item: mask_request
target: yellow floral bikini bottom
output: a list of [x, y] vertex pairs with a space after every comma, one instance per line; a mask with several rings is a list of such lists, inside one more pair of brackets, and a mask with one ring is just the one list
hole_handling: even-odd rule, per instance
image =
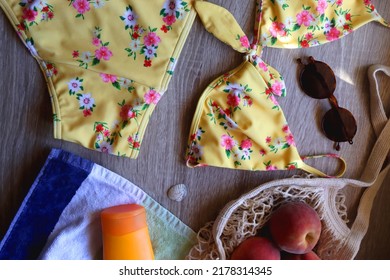
[[30, 52], [39, 63], [47, 82], [53, 107], [54, 137], [78, 143], [85, 147], [107, 153], [134, 158], [138, 155], [150, 115], [166, 90], [181, 51], [197, 12], [206, 29], [218, 38], [246, 56], [246, 61], [235, 69], [218, 78], [206, 89], [199, 102], [193, 122], [186, 157], [188, 167], [209, 165], [250, 170], [302, 169], [323, 176], [323, 173], [305, 164], [296, 148], [293, 136], [276, 98], [287, 95], [282, 75], [260, 58], [264, 47], [290, 48], [303, 48], [315, 46], [339, 39], [368, 22], [377, 21], [384, 25], [389, 26], [369, 0], [269, 0], [257, 1], [256, 22], [253, 39], [251, 43], [228, 10], [204, 1], [188, 0], [144, 0], [0, 0], [0, 5]]
[[22, 40], [39, 64], [47, 81], [53, 108], [54, 137], [78, 143], [85, 147], [107, 153], [134, 158], [138, 155], [148, 120], [156, 105], [163, 95], [174, 72], [175, 66], [195, 16], [191, 1], [171, 0], [151, 0], [145, 1], [123, 0], [0, 0], [0, 4]]

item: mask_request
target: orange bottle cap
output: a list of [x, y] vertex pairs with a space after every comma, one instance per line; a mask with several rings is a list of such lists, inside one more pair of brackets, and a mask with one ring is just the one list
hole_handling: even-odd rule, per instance
[[134, 204], [128, 204], [124, 205], [119, 205], [104, 209], [101, 213], [101, 217], [102, 227], [103, 232], [113, 235], [122, 235], [130, 233], [138, 230], [142, 228], [147, 227], [146, 218], [146, 212], [144, 207], [140, 205]]

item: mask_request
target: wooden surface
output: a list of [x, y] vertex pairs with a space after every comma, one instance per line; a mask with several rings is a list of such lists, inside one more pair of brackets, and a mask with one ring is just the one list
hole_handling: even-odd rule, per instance
[[[168, 91], [159, 103], [150, 120], [139, 158], [135, 160], [104, 155], [71, 143], [53, 139], [52, 114], [48, 91], [38, 65], [20, 41], [4, 14], [0, 11], [0, 87], [1, 91], [0, 114], [1, 151], [0, 158], [0, 239], [4, 235], [12, 219], [52, 148], [61, 148], [93, 161], [121, 175], [140, 187], [196, 231], [207, 222], [214, 219], [225, 204], [264, 182], [274, 179], [293, 176], [294, 172], [260, 172], [240, 171], [209, 167], [190, 169], [185, 166], [184, 157], [190, 126], [197, 102], [203, 90], [216, 76], [234, 68], [242, 61], [242, 56], [207, 33], [197, 19], [184, 49]], [[350, 110], [357, 119], [358, 131], [353, 145], [342, 144], [340, 153], [348, 163], [346, 177], [358, 178], [364, 168], [368, 155], [375, 140], [369, 117], [369, 98], [367, 70], [370, 65], [380, 63], [390, 66], [390, 30], [376, 23], [370, 23], [341, 40], [315, 48], [295, 50], [265, 49], [263, 59], [284, 75], [289, 95], [279, 100], [296, 140], [297, 146], [301, 155], [326, 153], [333, 152], [332, 142], [323, 136], [319, 125], [324, 112], [330, 107], [327, 100], [318, 101], [305, 96], [298, 87], [296, 76], [297, 65], [294, 59], [311, 55], [329, 64], [337, 74], [337, 88], [335, 93], [340, 105]], [[358, 259], [390, 259], [390, 189], [388, 183], [380, 192], [375, 202], [369, 231], [361, 246]], [[212, 1], [229, 9], [248, 35], [253, 31], [255, 0], [214, 0]], [[188, 186], [188, 196], [181, 202], [170, 201], [166, 194], [169, 187], [182, 182]], [[378, 10], [386, 19], [390, 20], [390, 1], [373, 0]], [[352, 220], [359, 196], [359, 191], [347, 190], [347, 196]], [[330, 172], [336, 168], [329, 161], [310, 162], [317, 167]], [[390, 93], [390, 78], [382, 75], [381, 86], [383, 92]], [[390, 109], [389, 93], [386, 103], [388, 113]]]

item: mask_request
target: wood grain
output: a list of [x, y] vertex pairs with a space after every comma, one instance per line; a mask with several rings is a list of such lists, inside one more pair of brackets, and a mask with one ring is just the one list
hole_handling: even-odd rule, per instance
[[[22, 44], [4, 14], [0, 11], [0, 87], [1, 91], [0, 114], [1, 151], [0, 158], [0, 238], [4, 235], [12, 219], [43, 164], [52, 147], [62, 148], [95, 162], [119, 174], [139, 186], [193, 229], [197, 230], [207, 222], [214, 219], [225, 204], [264, 182], [274, 179], [293, 176], [294, 172], [256, 172], [231, 170], [213, 167], [190, 169], [185, 166], [184, 157], [190, 126], [197, 102], [204, 89], [216, 76], [234, 68], [242, 61], [242, 56], [207, 33], [200, 22], [196, 20], [176, 69], [176, 73], [166, 94], [159, 103], [150, 120], [141, 152], [137, 160], [108, 156], [88, 150], [75, 144], [53, 139], [53, 128], [51, 122], [51, 106], [44, 79], [36, 62]], [[363, 169], [375, 139], [369, 117], [369, 98], [367, 70], [370, 65], [379, 63], [390, 66], [390, 31], [379, 24], [371, 23], [341, 40], [315, 48], [294, 50], [266, 49], [262, 58], [284, 75], [288, 90], [288, 96], [279, 100], [295, 137], [300, 155], [317, 154], [333, 152], [333, 143], [323, 136], [320, 127], [321, 117], [330, 106], [326, 100], [318, 101], [305, 96], [298, 87], [296, 76], [297, 65], [294, 59], [311, 55], [329, 64], [334, 70], [337, 76], [336, 96], [340, 105], [349, 109], [357, 119], [358, 132], [353, 145], [343, 144], [340, 153], [348, 162], [348, 170], [345, 177], [358, 178]], [[358, 255], [358, 259], [390, 259], [390, 188], [382, 188], [375, 202], [369, 231]], [[255, 0], [213, 0], [213, 2], [229, 9], [248, 35], [252, 33]], [[170, 186], [184, 182], [188, 187], [188, 195], [181, 203], [169, 200], [166, 193]], [[351, 219], [353, 219], [360, 193], [355, 190], [347, 190]], [[385, 18], [390, 19], [390, 1], [373, 0], [375, 5]], [[390, 80], [383, 75], [381, 79], [381, 88], [385, 94], [388, 113], [390, 110]], [[328, 160], [310, 162], [321, 170], [331, 171], [336, 168]], [[386, 179], [389, 186], [390, 178]]]

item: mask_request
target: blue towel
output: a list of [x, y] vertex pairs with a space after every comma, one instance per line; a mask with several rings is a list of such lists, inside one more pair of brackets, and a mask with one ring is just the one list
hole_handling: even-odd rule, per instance
[[196, 237], [195, 233], [170, 212], [164, 208], [143, 191], [132, 183], [116, 174], [92, 162], [62, 150], [53, 149], [12, 222], [0, 245], [0, 259], [101, 259], [102, 245], [100, 222], [100, 213], [102, 209], [116, 205], [131, 203], [137, 203], [142, 205], [147, 209], [148, 225], [156, 259], [183, 259], [195, 242]]

